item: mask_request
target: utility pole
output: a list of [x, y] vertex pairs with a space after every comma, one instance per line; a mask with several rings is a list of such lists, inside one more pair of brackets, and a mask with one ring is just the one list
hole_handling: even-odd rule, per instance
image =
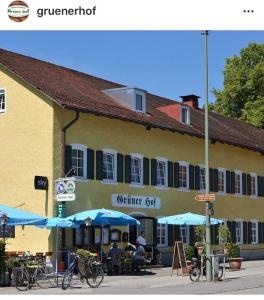
[[[208, 30], [205, 30], [202, 34], [204, 35], [205, 45], [205, 168], [206, 172], [205, 177], [206, 195], [210, 193], [209, 186], [209, 139], [208, 116], [208, 34], [209, 34]], [[211, 258], [210, 258], [211, 252], [211, 246], [210, 223], [210, 215], [209, 211], [212, 209], [211, 204], [208, 200], [206, 203], [206, 256], [210, 260], [206, 260], [206, 268], [207, 272], [206, 273], [207, 281], [210, 282], [212, 281], [212, 265]]]

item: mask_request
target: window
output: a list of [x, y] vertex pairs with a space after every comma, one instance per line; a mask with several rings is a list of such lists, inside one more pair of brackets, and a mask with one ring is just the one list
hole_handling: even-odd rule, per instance
[[165, 160], [157, 159], [157, 186], [161, 186], [166, 187], [167, 185], [167, 160]]
[[189, 231], [188, 229], [190, 228], [186, 225], [181, 225], [180, 228], [180, 233], [181, 239], [184, 244], [189, 244], [189, 237], [188, 239], [189, 233], [188, 235]]
[[188, 125], [190, 124], [190, 120], [189, 115], [190, 117], [190, 112], [189, 108], [185, 107], [181, 107], [181, 122], [184, 124]]
[[166, 246], [167, 244], [167, 230], [168, 226], [165, 224], [157, 224], [157, 242], [159, 246]]
[[189, 187], [189, 180], [188, 182], [189, 175], [188, 173], [189, 167], [188, 163], [184, 162], [179, 162], [179, 188], [186, 189], [190, 188]]
[[251, 180], [251, 195], [253, 196], [257, 196], [257, 175], [254, 173], [252, 173], [250, 174], [251, 178], [250, 176]]
[[143, 96], [139, 94], [136, 94], [136, 109], [137, 111], [141, 111], [142, 113], [143, 109]]
[[0, 114], [3, 113], [7, 112], [6, 111], [6, 100], [5, 89], [0, 89]]
[[223, 192], [223, 193], [227, 190], [225, 189], [226, 183], [225, 185], [226, 177], [225, 179], [226, 171], [223, 169], [218, 169], [218, 192]]
[[143, 156], [139, 154], [130, 154], [131, 156], [131, 183], [134, 184], [143, 184]]
[[258, 242], [258, 221], [254, 220], [251, 221], [252, 225], [251, 229], [252, 239], [252, 244], [257, 244]]
[[200, 167], [200, 190], [205, 190], [206, 188], [206, 181], [205, 183], [206, 179], [205, 180], [206, 169], [204, 167]]
[[86, 170], [87, 162], [87, 147], [86, 147], [83, 145], [75, 144], [70, 146], [72, 146], [72, 167], [75, 173], [75, 177], [81, 179], [86, 179], [87, 177], [87, 168]]
[[240, 195], [242, 194], [242, 175], [240, 171], [235, 171], [235, 194]]
[[103, 178], [109, 180], [114, 180], [114, 172], [115, 168], [114, 159], [114, 155], [109, 153], [104, 153], [103, 156]]
[[236, 243], [238, 244], [242, 244], [243, 242], [242, 237], [243, 239], [243, 222], [240, 220], [236, 220]]

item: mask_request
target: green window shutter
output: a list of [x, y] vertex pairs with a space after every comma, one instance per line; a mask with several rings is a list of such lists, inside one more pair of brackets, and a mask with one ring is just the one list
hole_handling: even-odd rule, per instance
[[151, 159], [151, 184], [152, 186], [156, 186], [157, 184], [157, 160], [155, 159]]
[[263, 243], [263, 238], [262, 227], [262, 223], [260, 222], [258, 222], [258, 243], [261, 244]]
[[131, 183], [131, 156], [129, 155], [125, 155], [125, 182], [127, 183]]
[[257, 194], [260, 198], [262, 195], [261, 187], [262, 181], [262, 180], [261, 176], [257, 176], [257, 185], [258, 191], [257, 189]]
[[199, 166], [195, 166], [195, 190], [200, 190], [200, 168]]
[[174, 227], [174, 241], [181, 241], [180, 229], [180, 225], [173, 225]]
[[118, 153], [117, 156], [117, 182], [123, 182], [123, 167], [124, 163], [123, 162], [124, 158], [122, 154]]
[[143, 184], [145, 185], [149, 185], [149, 159], [145, 157], [143, 159]]
[[251, 244], [252, 242], [252, 223], [250, 222], [248, 222], [248, 244]]
[[227, 193], [231, 193], [231, 175], [230, 171], [227, 170], [226, 173], [226, 191]]
[[68, 145], [65, 145], [64, 150], [64, 172], [65, 176], [69, 176], [71, 175], [70, 173], [72, 172], [70, 172], [72, 168], [72, 146]]
[[249, 174], [247, 174], [247, 195], [251, 195], [251, 175]]
[[96, 151], [96, 179], [98, 180], [102, 180], [103, 178], [103, 152], [99, 150], [100, 151]]
[[233, 195], [235, 192], [235, 172], [232, 171], [230, 174], [230, 181], [231, 191], [230, 191]]
[[168, 187], [173, 187], [173, 164], [170, 160], [168, 163]]
[[210, 191], [214, 191], [214, 171], [211, 167], [209, 170], [209, 189]]
[[87, 149], [87, 179], [94, 179], [94, 150], [90, 149]]
[[244, 220], [243, 225], [243, 244], [247, 244], [248, 242], [248, 222], [245, 222]]
[[167, 225], [168, 227], [168, 246], [173, 246], [174, 244], [173, 229], [173, 225]]
[[214, 187], [213, 191], [216, 192], [218, 192], [218, 169], [214, 169], [213, 172], [214, 176], [213, 174]]
[[177, 163], [174, 163], [174, 187], [177, 188], [179, 187], [179, 163], [175, 162]]
[[194, 225], [190, 225], [189, 228], [189, 243], [190, 245], [194, 245], [195, 241], [194, 230]]
[[193, 165], [189, 165], [189, 189], [194, 190], [194, 167]]
[[244, 172], [242, 175], [242, 193], [243, 195], [247, 195], [247, 176]]

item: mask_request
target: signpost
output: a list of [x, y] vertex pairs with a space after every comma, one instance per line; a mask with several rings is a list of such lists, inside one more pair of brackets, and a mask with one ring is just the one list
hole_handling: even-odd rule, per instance
[[215, 201], [215, 194], [199, 194], [195, 196], [195, 200], [201, 202], [205, 202], [203, 201], [207, 202], [207, 201], [211, 202]]

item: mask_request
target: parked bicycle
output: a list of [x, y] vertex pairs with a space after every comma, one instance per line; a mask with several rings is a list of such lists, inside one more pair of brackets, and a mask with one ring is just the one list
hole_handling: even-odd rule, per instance
[[55, 285], [56, 274], [51, 266], [46, 265], [45, 261], [41, 258], [37, 258], [33, 260], [29, 257], [20, 257], [19, 261], [21, 266], [13, 268], [12, 273], [13, 280], [16, 287], [19, 291], [25, 291], [29, 289], [35, 284], [41, 288], [47, 288], [51, 287]]
[[[202, 259], [200, 256], [197, 260], [197, 258], [192, 258], [192, 268], [190, 272], [190, 277], [191, 281], [195, 282], [199, 281], [199, 280], [201, 276], [205, 276], [206, 278], [206, 261], [211, 259], [204, 255]], [[217, 277], [219, 281], [222, 278], [223, 274], [223, 266], [218, 265], [218, 270]]]
[[86, 281], [89, 286], [93, 288], [99, 287], [102, 282], [104, 278], [104, 273], [102, 263], [97, 260], [96, 256], [92, 256], [86, 259], [74, 253], [69, 254], [74, 257], [72, 262], [64, 275], [62, 282], [62, 289], [66, 289], [70, 287], [75, 285], [78, 280], [82, 282]]

